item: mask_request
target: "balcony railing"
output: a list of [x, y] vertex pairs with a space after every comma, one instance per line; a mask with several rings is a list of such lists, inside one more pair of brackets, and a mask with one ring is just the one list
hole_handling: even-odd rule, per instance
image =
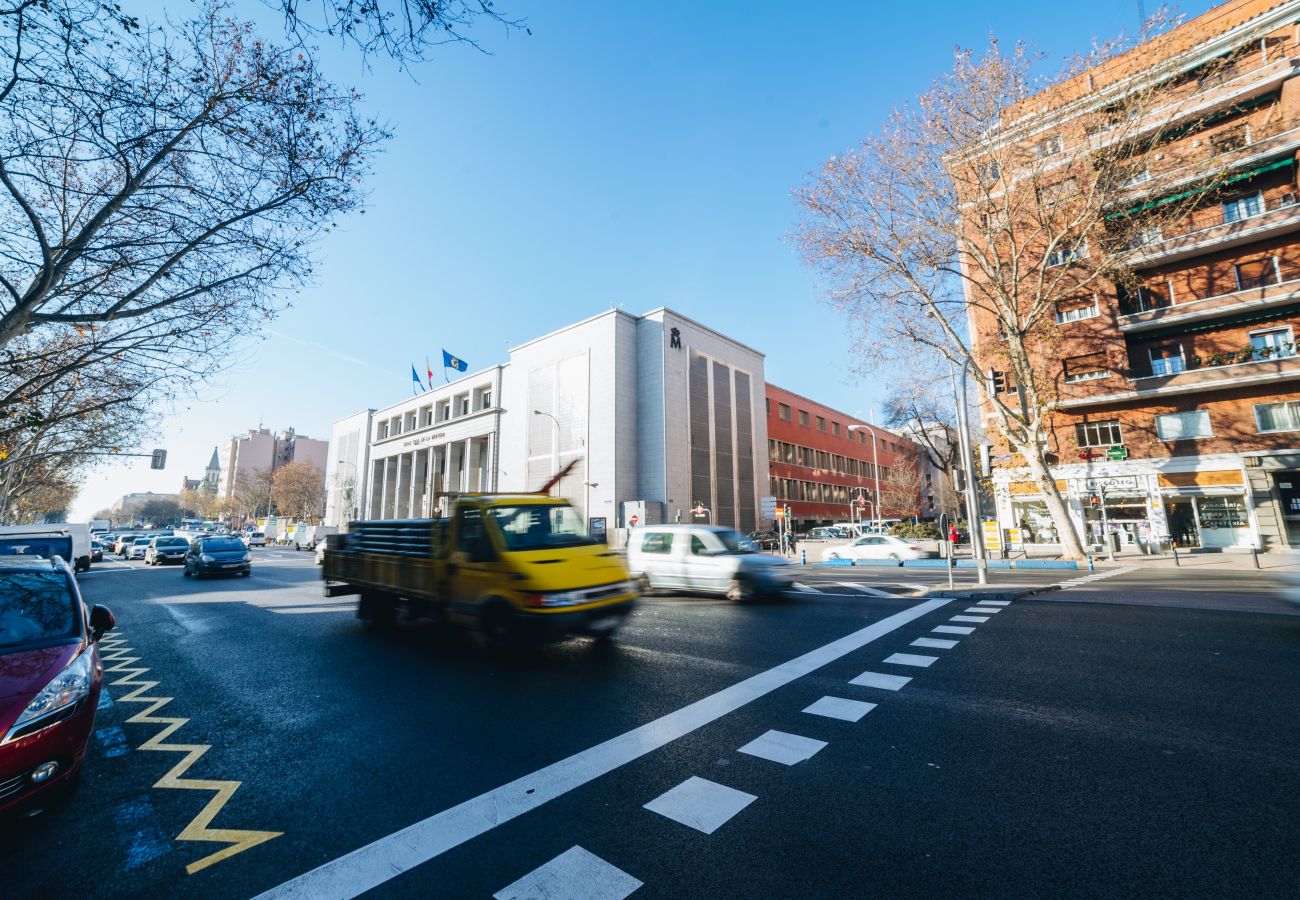
[[1166, 292], [1141, 291], [1135, 296], [1120, 296], [1118, 300], [1119, 315], [1118, 326], [1122, 333], [1139, 332], [1176, 323], [1190, 323], [1250, 309], [1254, 310], [1290, 304], [1300, 300], [1300, 267], [1284, 265], [1279, 273], [1269, 277], [1247, 279], [1248, 286], [1230, 292], [1202, 297], [1181, 298], [1177, 294], [1171, 299]]
[[1300, 357], [1293, 346], [1289, 352], [1261, 355], [1254, 351], [1241, 351], [1229, 360], [1229, 354], [1220, 354], [1218, 362], [1211, 362], [1212, 357], [1199, 360], [1189, 359], [1186, 369], [1170, 374], [1140, 373], [1130, 372], [1127, 377], [1127, 388], [1122, 390], [1106, 389], [1115, 385], [1114, 378], [1109, 383], [1101, 381], [1067, 385], [1058, 404], [1060, 409], [1078, 409], [1171, 395], [1189, 394], [1231, 389], [1238, 386], [1300, 380]]
[[1212, 249], [1216, 251], [1268, 238], [1300, 227], [1300, 203], [1294, 194], [1288, 194], [1275, 200], [1259, 213], [1235, 220], [1222, 222], [1156, 241], [1145, 243], [1134, 250], [1128, 260], [1129, 265], [1137, 269], [1166, 264], [1205, 253]]
[[1284, 359], [1296, 356], [1296, 348], [1294, 343], [1288, 342], [1279, 347], [1273, 348], [1248, 348], [1205, 356], [1193, 356], [1189, 358], [1173, 357], [1152, 360], [1150, 365], [1132, 371], [1129, 376], [1132, 380], [1170, 376], [1202, 369], [1219, 368], [1269, 360]]

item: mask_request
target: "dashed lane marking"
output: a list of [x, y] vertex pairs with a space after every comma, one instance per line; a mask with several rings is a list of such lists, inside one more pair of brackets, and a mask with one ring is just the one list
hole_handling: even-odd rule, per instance
[[948, 604], [948, 599], [926, 600], [659, 718], [420, 821], [311, 870], [259, 895], [259, 900], [299, 897], [317, 900], [355, 897], [488, 831], [646, 755]]
[[975, 606], [977, 607], [966, 608], [965, 612], [968, 613], [987, 615], [998, 613], [1002, 611], [1000, 608], [984, 607]]
[[985, 616], [959, 615], [950, 617], [950, 621], [956, 622], [979, 623], [983, 623], [989, 621], [989, 617]]
[[930, 630], [935, 633], [970, 635], [976, 630], [972, 627], [945, 625], [941, 625]]
[[263, 607], [270, 612], [284, 614], [307, 614], [331, 612], [344, 612], [355, 613], [355, 603], [350, 603], [346, 605], [322, 606], [306, 606], [279, 608], [273, 607]]
[[861, 674], [848, 683], [855, 685], [895, 691], [899, 690], [913, 679], [909, 677], [868, 671]]
[[780, 763], [788, 766], [809, 759], [826, 746], [828, 742], [775, 730], [770, 730], [739, 748], [738, 752]]
[[549, 900], [622, 900], [642, 886], [642, 882], [583, 848], [576, 845], [493, 895], [494, 900], [535, 900], [540, 897]]
[[873, 703], [831, 696], [823, 696], [801, 712], [855, 723], [878, 705]]
[[922, 637], [911, 642], [910, 646], [937, 649], [950, 649], [958, 645], [959, 642], [955, 640], [935, 639]]
[[646, 804], [644, 808], [706, 834], [711, 834], [742, 810], [756, 800], [756, 796], [696, 776], [692, 777]]
[[142, 695], [158, 685], [157, 681], [136, 680], [136, 676], [150, 672], [149, 668], [129, 666], [140, 658], [125, 656], [132, 648], [124, 646], [125, 637], [118, 632], [100, 639], [101, 659], [114, 665], [105, 668], [105, 673], [125, 673], [111, 685], [135, 687], [130, 692], [119, 697], [116, 701], [147, 704], [146, 708], [127, 719], [126, 724], [148, 724], [165, 726], [140, 746], [139, 750], [175, 752], [185, 754], [165, 775], [153, 785], [157, 788], [210, 791], [214, 794], [204, 807], [177, 836], [175, 840], [227, 843], [225, 848], [188, 864], [185, 871], [191, 874], [283, 834], [277, 832], [212, 828], [208, 827], [242, 784], [238, 781], [181, 778], [210, 748], [210, 744], [164, 744], [163, 740], [188, 723], [188, 718], [154, 717], [153, 713], [172, 701], [173, 697], [148, 697]]
[[800, 592], [807, 592], [820, 593], [822, 592], [805, 584], [797, 582], [793, 582], [792, 587], [793, 589]]
[[980, 605], [985, 606], [1005, 607], [1010, 605], [1012, 601], [1004, 600], [986, 600], [980, 601]]
[[890, 664], [903, 665], [915, 667], [926, 668], [930, 666], [939, 659], [938, 657], [923, 655], [899, 653], [895, 653], [886, 658], [883, 662]]

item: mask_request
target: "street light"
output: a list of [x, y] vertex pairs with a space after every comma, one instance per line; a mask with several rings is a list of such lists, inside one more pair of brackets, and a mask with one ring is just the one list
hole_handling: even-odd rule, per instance
[[[873, 453], [873, 478], [874, 488], [873, 497], [878, 499], [880, 491], [878, 456], [878, 439], [873, 430], [874, 426], [852, 424], [847, 427], [850, 433], [860, 430], [866, 430], [870, 436]], [[879, 517], [879, 505], [878, 500], [873, 500], [872, 504], [873, 516], [873, 526], [876, 532], [880, 532]], [[871, 414], [874, 420], [874, 408]]]
[[558, 474], [559, 470], [559, 453], [560, 431], [560, 425], [557, 418], [551, 414], [540, 410], [534, 409], [532, 413], [536, 416], [542, 416], [548, 418], [552, 421], [555, 430], [552, 455], [553, 459], [553, 469], [552, 474]]
[[359, 469], [356, 464], [348, 460], [336, 459], [336, 469], [334, 477], [336, 490], [338, 489], [339, 477], [337, 468], [344, 465], [349, 466], [353, 469], [353, 477], [351, 494], [349, 498], [349, 502], [350, 520], [355, 520], [359, 518], [359, 509], [357, 504], [360, 485], [360, 478]]

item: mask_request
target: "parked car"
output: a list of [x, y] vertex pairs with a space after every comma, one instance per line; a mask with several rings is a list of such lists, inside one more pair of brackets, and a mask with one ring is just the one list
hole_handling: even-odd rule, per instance
[[779, 550], [781, 542], [779, 533], [773, 531], [757, 531], [751, 532], [748, 536], [762, 551], [772, 551]]
[[57, 561], [38, 557], [0, 556], [0, 597], [22, 597], [22, 602], [0, 603], [0, 733], [0, 814], [12, 814], [70, 794], [78, 783], [89, 736], [93, 731], [103, 672], [95, 642], [116, 623], [109, 609], [96, 605], [87, 610], [69, 568]]
[[832, 540], [844, 540], [851, 536], [847, 531], [835, 526], [822, 526], [813, 528], [802, 537], [803, 540], [821, 541]]
[[880, 559], [911, 560], [930, 558], [937, 556], [934, 552], [925, 550], [911, 542], [888, 535], [868, 535], [846, 545], [828, 547], [823, 552], [823, 560], [846, 559]]
[[146, 536], [139, 536], [135, 538], [127, 549], [126, 558], [130, 560], [143, 559], [153, 539]]
[[98, 540], [91, 540], [90, 558], [92, 562], [99, 562], [103, 560], [104, 545]]
[[638, 529], [627, 549], [628, 568], [643, 593], [656, 589], [665, 588], [724, 594], [733, 601], [746, 601], [762, 595], [778, 594], [788, 589], [792, 580], [788, 561], [783, 558], [761, 553], [753, 542], [734, 531], [720, 526], [690, 525], [662, 525]]
[[266, 544], [266, 534], [261, 531], [245, 532], [242, 536], [242, 540], [245, 546], [250, 548], [254, 546], [260, 546], [264, 547]]
[[184, 559], [184, 575], [199, 577], [218, 574], [239, 574], [246, 577], [251, 574], [251, 558], [247, 548], [240, 539], [234, 536], [209, 535], [201, 538], [191, 543]]
[[155, 566], [173, 562], [184, 562], [185, 555], [189, 548], [189, 541], [183, 537], [164, 536], [152, 538], [149, 544], [144, 557], [146, 564]]

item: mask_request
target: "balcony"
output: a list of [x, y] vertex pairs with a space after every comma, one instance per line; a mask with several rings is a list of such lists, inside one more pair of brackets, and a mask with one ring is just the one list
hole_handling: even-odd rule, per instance
[[1300, 204], [1292, 194], [1286, 199], [1275, 201], [1273, 207], [1251, 216], [1230, 222], [1225, 222], [1144, 244], [1133, 251], [1128, 260], [1129, 265], [1136, 269], [1168, 264], [1214, 251], [1214, 252], [1265, 239], [1300, 229]]
[[1173, 304], [1147, 294], [1130, 301], [1131, 305], [1122, 305], [1118, 323], [1119, 331], [1124, 334], [1139, 333], [1165, 327], [1180, 327], [1230, 314], [1249, 313], [1287, 306], [1300, 301], [1300, 276], [1276, 283], [1259, 285], [1228, 293], [1201, 298], [1182, 300], [1175, 297]]
[[1126, 380], [1130, 386], [1127, 390], [1066, 397], [1056, 404], [1058, 409], [1076, 409], [1192, 393], [1200, 393], [1261, 384], [1300, 380], [1300, 357], [1292, 346], [1263, 355], [1263, 351], [1245, 350], [1206, 359], [1192, 357], [1180, 371], [1172, 371], [1177, 366], [1168, 366], [1165, 374], [1132, 374]]

